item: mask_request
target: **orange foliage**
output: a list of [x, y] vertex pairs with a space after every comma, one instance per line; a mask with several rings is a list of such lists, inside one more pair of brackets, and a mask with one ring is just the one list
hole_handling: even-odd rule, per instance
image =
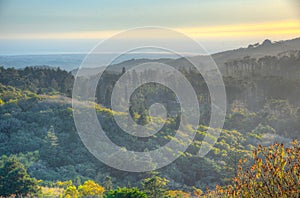
[[208, 191], [204, 197], [263, 197], [261, 198], [285, 197], [290, 198], [295, 197], [299, 197], [300, 193], [300, 170], [299, 166], [300, 162], [300, 142], [296, 140], [292, 142], [290, 147], [285, 148], [283, 144], [276, 143], [267, 148], [259, 145], [257, 149], [253, 151], [253, 163], [249, 169], [250, 170], [243, 170], [242, 166], [247, 160], [240, 160], [240, 163], [237, 177], [233, 179], [233, 185], [223, 187], [217, 186], [215, 191]]

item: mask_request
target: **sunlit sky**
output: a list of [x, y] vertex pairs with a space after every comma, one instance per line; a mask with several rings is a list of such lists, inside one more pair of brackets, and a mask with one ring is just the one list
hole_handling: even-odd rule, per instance
[[[118, 32], [132, 28], [146, 26], [160, 26], [170, 28], [182, 32], [203, 44], [209, 51], [214, 52], [243, 46], [255, 42], [260, 42], [265, 39], [281, 40], [300, 37], [300, 3], [296, 0], [189, 0], [185, 1], [179, 0], [153, 0], [149, 1], [135, 0], [126, 1], [122, 0], [107, 1], [101, 0], [84, 1], [80, 0], [25, 0], [0, 0], [0, 54], [44, 53], [87, 52], [98, 42]], [[151, 39], [151, 35], [143, 35], [146, 39]]]

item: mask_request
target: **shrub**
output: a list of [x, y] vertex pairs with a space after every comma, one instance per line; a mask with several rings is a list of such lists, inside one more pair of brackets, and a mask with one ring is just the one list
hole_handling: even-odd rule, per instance
[[135, 188], [118, 188], [118, 189], [110, 191], [106, 194], [105, 198], [147, 198], [147, 195], [143, 192], [139, 191], [139, 189]]
[[295, 140], [290, 147], [285, 148], [283, 144], [276, 143], [268, 147], [263, 147], [259, 145], [257, 149], [253, 151], [253, 163], [249, 170], [243, 170], [242, 165], [247, 160], [241, 160], [240, 162], [238, 174], [233, 180], [233, 184], [224, 188], [217, 186], [215, 191], [206, 193], [206, 197], [261, 197], [265, 198], [278, 197], [285, 197], [290, 198], [295, 197], [299, 197], [300, 193], [299, 183], [300, 185], [300, 170], [299, 166], [300, 162], [300, 142]]

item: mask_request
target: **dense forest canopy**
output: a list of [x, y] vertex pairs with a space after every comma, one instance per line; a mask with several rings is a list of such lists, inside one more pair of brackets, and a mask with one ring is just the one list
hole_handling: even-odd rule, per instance
[[[188, 196], [178, 190], [189, 192], [204, 191], [207, 187], [211, 189], [218, 185], [230, 185], [233, 178], [238, 176], [240, 168], [247, 169], [254, 161], [251, 151], [259, 145], [267, 146], [276, 141], [290, 147], [292, 139], [299, 139], [300, 121], [300, 78], [299, 74], [300, 52], [292, 52], [273, 56], [268, 56], [257, 59], [249, 57], [227, 62], [223, 72], [227, 95], [228, 110], [223, 131], [216, 144], [206, 157], [200, 158], [196, 154], [206, 133], [210, 114], [210, 100], [206, 85], [200, 74], [191, 69], [181, 69], [182, 73], [187, 77], [195, 89], [201, 106], [201, 120], [194, 140], [187, 150], [173, 163], [155, 172], [141, 173], [128, 173], [111, 168], [96, 159], [85, 147], [79, 137], [73, 120], [71, 94], [74, 78], [72, 74], [61, 69], [33, 67], [27, 67], [23, 69], [6, 68], [0, 67], [0, 165], [4, 167], [13, 158], [29, 182], [38, 182], [31, 178], [38, 180], [44, 191], [49, 187], [55, 187], [60, 188], [57, 183], [71, 180], [72, 184], [64, 186], [66, 196], [82, 196], [89, 193], [87, 186], [93, 186], [101, 197], [104, 192], [104, 188], [109, 191], [107, 197], [119, 197], [123, 194], [134, 194], [138, 197], [150, 197], [154, 194], [160, 192], [176, 197], [177, 193]], [[97, 113], [99, 119], [111, 140], [128, 149], [140, 151], [157, 148], [172, 139], [179, 122], [176, 112], [169, 112], [168, 121], [155, 137], [147, 138], [136, 138], [125, 133], [116, 126], [110, 106], [109, 98], [115, 83], [126, 70], [120, 63], [118, 71], [107, 71], [100, 80], [95, 100]], [[164, 104], [168, 110], [180, 108], [172, 91], [163, 86], [148, 84], [139, 88], [131, 97], [131, 115], [139, 124], [147, 124], [149, 117], [148, 107], [158, 101]], [[157, 185], [158, 190], [154, 192], [149, 191], [150, 187], [141, 192], [143, 185]], [[248, 161], [240, 165], [239, 161], [245, 157]], [[150, 69], [143, 76], [151, 75]], [[130, 79], [134, 83], [135, 76]], [[137, 188], [122, 188], [132, 186]]]

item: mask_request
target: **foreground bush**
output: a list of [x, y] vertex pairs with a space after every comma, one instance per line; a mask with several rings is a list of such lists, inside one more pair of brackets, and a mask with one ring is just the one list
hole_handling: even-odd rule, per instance
[[270, 198], [279, 197], [294, 198], [300, 197], [300, 170], [299, 166], [300, 162], [300, 142], [295, 140], [292, 143], [290, 147], [286, 147], [282, 144], [275, 143], [269, 147], [258, 146], [256, 150], [253, 151], [253, 159], [254, 161], [249, 170], [243, 170], [242, 166], [247, 160], [241, 160], [239, 165], [238, 176], [232, 181], [234, 182], [232, 186], [228, 186], [224, 188], [217, 186], [215, 191], [206, 193], [206, 197], [255, 197]]
[[38, 183], [36, 179], [30, 177], [30, 176], [27, 172], [23, 164], [22, 164], [15, 158], [9, 158], [0, 169], [0, 197], [7, 197], [12, 195], [18, 197], [23, 197], [31, 195], [38, 192], [39, 188], [38, 187]]
[[79, 186], [78, 189], [78, 190], [80, 197], [85, 197], [102, 198], [103, 196], [103, 194], [105, 190], [104, 188], [95, 182], [91, 180], [87, 180], [89, 181], [85, 181], [84, 184]]
[[118, 189], [110, 191], [109, 191], [105, 197], [106, 198], [147, 198], [147, 195], [143, 192], [139, 191], [139, 189], [137, 188], [118, 188]]

